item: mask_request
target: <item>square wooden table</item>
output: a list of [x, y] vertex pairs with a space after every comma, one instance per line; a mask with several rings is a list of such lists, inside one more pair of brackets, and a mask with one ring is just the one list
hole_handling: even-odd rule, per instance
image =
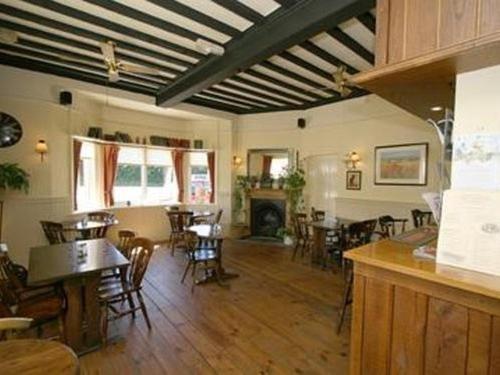
[[350, 224], [357, 222], [357, 221], [349, 219], [343, 218], [337, 218], [333, 219], [327, 219], [319, 221], [314, 221], [310, 223], [313, 229], [313, 241], [314, 245], [312, 250], [312, 262], [318, 264], [325, 265], [326, 258], [327, 254], [326, 247], [326, 238], [328, 232], [337, 232], [339, 236], [339, 239], [342, 239], [344, 232]]
[[[67, 309], [64, 320], [65, 338], [66, 344], [80, 354], [99, 346], [101, 341], [100, 332], [100, 309], [98, 297], [98, 290], [100, 282], [102, 271], [119, 268], [123, 274], [130, 262], [106, 239], [96, 239], [30, 248], [30, 253], [28, 275], [28, 285], [32, 286], [58, 282], [62, 282], [67, 301]], [[87, 257], [78, 256], [80, 247], [86, 247]], [[83, 329], [83, 322], [86, 322], [86, 330]]]

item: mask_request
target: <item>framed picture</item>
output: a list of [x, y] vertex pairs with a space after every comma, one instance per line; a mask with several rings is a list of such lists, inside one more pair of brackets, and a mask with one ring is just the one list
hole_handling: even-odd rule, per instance
[[361, 190], [362, 172], [360, 171], [347, 171], [346, 174], [346, 189], [349, 190]]
[[427, 184], [428, 147], [428, 143], [419, 143], [415, 144], [410, 144], [383, 146], [375, 147], [375, 176], [374, 180], [376, 185], [404, 185], [423, 186]]

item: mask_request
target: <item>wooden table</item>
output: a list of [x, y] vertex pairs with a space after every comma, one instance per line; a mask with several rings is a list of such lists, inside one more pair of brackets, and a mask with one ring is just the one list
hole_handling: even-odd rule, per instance
[[351, 374], [500, 374], [500, 277], [459, 268], [439, 264], [434, 261], [415, 258], [412, 253], [415, 247], [391, 240], [382, 240], [346, 252], [345, 257], [354, 261], [354, 273], [353, 306], [351, 332]]
[[210, 218], [214, 216], [214, 213], [209, 211], [193, 211], [193, 215], [191, 219], [191, 223], [193, 224], [195, 223], [197, 219], [206, 219]]
[[[97, 292], [100, 282], [102, 271], [119, 268], [121, 272], [125, 270], [129, 263], [127, 259], [110, 243], [105, 239], [96, 239], [32, 248], [30, 252], [28, 279], [28, 285], [32, 286], [58, 282], [62, 282], [66, 294], [67, 304], [67, 309], [64, 320], [65, 336], [66, 343], [79, 354], [99, 346], [101, 339], [99, 326], [100, 322], [100, 309]], [[78, 256], [79, 246], [86, 246], [88, 255], [84, 258]], [[87, 322], [85, 336], [82, 326], [83, 321]]]
[[74, 352], [68, 347], [56, 341], [42, 340], [20, 339], [0, 342], [0, 374], [5, 375], [36, 374], [42, 374], [46, 375], [53, 374], [79, 374], [79, 362]]
[[[239, 275], [234, 273], [230, 273], [226, 271], [222, 265], [222, 245], [223, 241], [222, 228], [219, 224], [214, 224], [210, 225], [206, 224], [200, 225], [194, 225], [187, 228], [188, 230], [196, 232], [199, 238], [206, 241], [210, 241], [215, 242], [216, 246], [216, 250], [221, 260], [219, 264], [219, 271], [220, 277], [223, 281], [234, 278], [239, 277]], [[211, 274], [202, 279], [198, 280], [196, 284], [201, 284], [211, 282], [217, 282], [215, 275]]]
[[327, 232], [334, 232], [338, 233], [339, 239], [342, 239], [345, 229], [351, 224], [357, 222], [354, 220], [343, 218], [336, 218], [334, 219], [327, 219], [319, 221], [315, 221], [310, 224], [313, 229], [313, 239], [314, 245], [312, 251], [312, 262], [315, 263], [324, 265], [327, 256], [326, 243]]
[[63, 230], [67, 232], [75, 232], [80, 233], [83, 239], [90, 239], [91, 232], [99, 229], [116, 225], [119, 223], [117, 219], [103, 221], [93, 220], [79, 219], [81, 220], [75, 220], [71, 221], [71, 220], [63, 222]]

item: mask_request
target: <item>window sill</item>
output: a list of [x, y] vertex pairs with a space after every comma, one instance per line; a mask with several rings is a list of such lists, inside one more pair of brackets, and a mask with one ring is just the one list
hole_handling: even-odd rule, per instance
[[79, 215], [97, 211], [117, 211], [127, 209], [153, 208], [163, 208], [169, 206], [183, 206], [188, 208], [191, 207], [214, 207], [219, 206], [215, 203], [195, 204], [172, 202], [166, 203], [156, 203], [135, 205], [126, 206], [128, 205], [119, 206], [115, 206], [107, 208], [94, 209], [90, 210], [74, 211], [71, 213], [74, 215]]

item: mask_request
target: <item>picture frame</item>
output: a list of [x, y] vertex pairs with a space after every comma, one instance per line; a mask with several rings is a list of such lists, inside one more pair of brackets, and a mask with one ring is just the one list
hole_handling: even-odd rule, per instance
[[361, 171], [353, 170], [348, 170], [346, 173], [346, 189], [349, 190], [361, 190], [362, 182], [362, 173]]
[[423, 186], [427, 185], [428, 156], [428, 143], [413, 143], [411, 144], [405, 144], [382, 146], [375, 147], [374, 168], [374, 181], [375, 185], [395, 185], [418, 186]]

